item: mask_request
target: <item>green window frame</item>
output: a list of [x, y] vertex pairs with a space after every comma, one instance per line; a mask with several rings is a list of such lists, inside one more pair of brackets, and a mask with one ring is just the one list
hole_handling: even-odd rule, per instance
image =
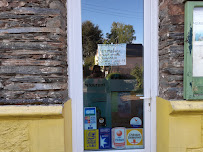
[[[199, 7], [203, 7], [203, 1], [187, 1], [185, 5], [185, 20], [184, 39], [184, 99], [189, 100], [202, 100], [203, 98], [203, 76], [193, 76], [193, 47], [193, 12], [194, 8]], [[200, 66], [199, 68], [203, 68], [203, 67]]]

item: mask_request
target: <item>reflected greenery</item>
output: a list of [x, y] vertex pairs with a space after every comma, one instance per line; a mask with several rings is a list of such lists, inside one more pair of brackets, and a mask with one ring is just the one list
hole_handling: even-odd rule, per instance
[[137, 82], [136, 88], [137, 87], [139, 89], [143, 88], [143, 66], [136, 65], [132, 70], [131, 73], [132, 76], [134, 76]]

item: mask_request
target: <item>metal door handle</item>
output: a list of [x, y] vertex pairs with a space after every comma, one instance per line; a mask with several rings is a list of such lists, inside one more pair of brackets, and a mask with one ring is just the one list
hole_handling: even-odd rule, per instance
[[151, 97], [144, 97], [144, 95], [135, 95], [141, 99], [151, 99]]
[[148, 99], [148, 111], [151, 111], [151, 101], [152, 97], [145, 97], [142, 95], [135, 95], [141, 99]]
[[140, 97], [140, 99], [151, 99], [151, 97]]

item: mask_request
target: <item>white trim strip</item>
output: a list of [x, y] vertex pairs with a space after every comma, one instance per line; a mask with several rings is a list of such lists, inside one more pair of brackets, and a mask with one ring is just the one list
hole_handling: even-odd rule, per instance
[[159, 65], [158, 58], [158, 19], [158, 14], [159, 10], [158, 5], [158, 0], [153, 0], [151, 4], [151, 28], [151, 52], [153, 52], [151, 55], [151, 94], [152, 99], [151, 102], [151, 141], [151, 152], [156, 152], [157, 145], [156, 122], [156, 98], [158, 95], [159, 77], [159, 68], [158, 63]]
[[67, 0], [67, 13], [68, 17], [67, 21], [68, 29], [68, 40], [67, 38], [68, 44], [68, 62], [69, 86], [69, 96], [72, 100], [72, 145], [73, 152], [82, 152], [84, 147], [83, 138], [84, 134], [83, 133], [83, 125], [81, 125], [83, 122], [83, 100], [82, 79], [82, 51], [81, 22], [81, 1], [79, 0]]

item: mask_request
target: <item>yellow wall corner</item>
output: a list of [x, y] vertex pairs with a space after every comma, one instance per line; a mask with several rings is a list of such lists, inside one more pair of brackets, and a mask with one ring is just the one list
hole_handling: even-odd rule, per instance
[[195, 152], [201, 149], [202, 149], [203, 142], [203, 138], [202, 134], [203, 130], [203, 123], [202, 119], [203, 115], [202, 114], [203, 110], [201, 104], [202, 106], [202, 101], [197, 102], [197, 101], [191, 102], [193, 101], [168, 101], [163, 99], [159, 97], [157, 97], [157, 152]]
[[28, 106], [0, 106], [0, 152], [33, 152], [72, 152], [72, 122], [71, 103], [71, 99], [63, 105], [36, 106], [32, 105]]

